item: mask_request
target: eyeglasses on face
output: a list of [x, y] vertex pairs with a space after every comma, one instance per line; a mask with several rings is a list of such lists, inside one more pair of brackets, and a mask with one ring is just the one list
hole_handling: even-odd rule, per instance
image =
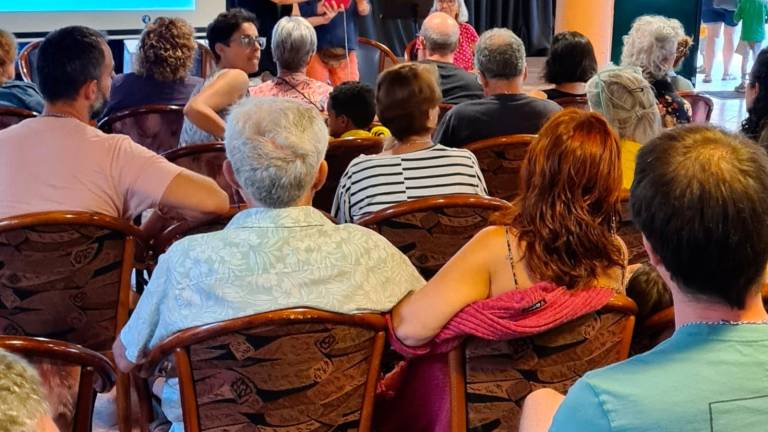
[[241, 35], [238, 40], [241, 46], [248, 48], [252, 48], [257, 46], [261, 49], [265, 49], [267, 40], [266, 37], [256, 37], [248, 35]]

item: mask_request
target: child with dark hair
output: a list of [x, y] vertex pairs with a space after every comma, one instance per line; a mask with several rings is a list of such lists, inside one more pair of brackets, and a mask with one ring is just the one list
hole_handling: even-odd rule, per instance
[[390, 136], [389, 131], [382, 127], [377, 127], [370, 131], [368, 131], [375, 117], [376, 109], [374, 92], [372, 88], [359, 82], [347, 81], [335, 87], [329, 96], [327, 107], [329, 133], [332, 137], [337, 138], [380, 136]]
[[661, 277], [655, 269], [648, 265], [642, 265], [634, 272], [627, 283], [626, 290], [627, 295], [635, 301], [638, 307], [638, 311], [637, 318], [638, 322], [642, 322], [659, 312], [673, 305], [671, 293]]

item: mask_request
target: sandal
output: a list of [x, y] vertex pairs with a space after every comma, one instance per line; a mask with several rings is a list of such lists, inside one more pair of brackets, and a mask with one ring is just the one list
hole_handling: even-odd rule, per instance
[[707, 75], [706, 74], [702, 80], [703, 83], [711, 83], [712, 81], [712, 80], [711, 76]]
[[728, 73], [729, 74], [724, 74], [722, 78], [722, 81], [731, 81], [736, 80], [736, 76], [732, 74]]

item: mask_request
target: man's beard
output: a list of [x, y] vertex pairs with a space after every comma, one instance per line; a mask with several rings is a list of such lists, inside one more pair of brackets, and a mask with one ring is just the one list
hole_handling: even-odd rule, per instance
[[97, 120], [101, 118], [107, 105], [108, 100], [108, 96], [100, 91], [99, 92], [99, 99], [91, 105], [90, 110], [90, 118], [93, 120]]

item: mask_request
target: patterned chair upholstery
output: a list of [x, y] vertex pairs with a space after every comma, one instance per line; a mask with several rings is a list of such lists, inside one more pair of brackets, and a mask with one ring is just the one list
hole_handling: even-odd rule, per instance
[[128, 135], [136, 142], [149, 149], [158, 153], [163, 153], [178, 147], [179, 141], [184, 119], [183, 107], [172, 105], [148, 105], [140, 107], [131, 108], [117, 112], [102, 120], [97, 127], [106, 133], [114, 133]]
[[618, 226], [617, 234], [624, 242], [628, 251], [628, 263], [631, 265], [648, 263], [648, 257], [643, 245], [642, 234], [631, 219], [631, 212], [629, 208], [629, 191], [623, 190], [620, 205], [620, 213], [621, 217]]
[[477, 158], [487, 186], [490, 196], [510, 201], [517, 196], [520, 185], [520, 170], [530, 144], [537, 137], [534, 135], [508, 135], [483, 140], [468, 144], [465, 148], [473, 152]]
[[245, 204], [237, 206], [232, 206], [226, 215], [219, 216], [211, 220], [200, 222], [193, 224], [186, 220], [177, 222], [169, 227], [154, 240], [154, 250], [157, 257], [166, 251], [175, 242], [183, 238], [191, 235], [208, 233], [222, 230], [238, 212], [246, 208]]
[[43, 40], [37, 40], [32, 42], [31, 42], [24, 47], [20, 53], [18, 58], [21, 77], [24, 81], [38, 83], [39, 81], [37, 76], [36, 65], [39, 47]]
[[586, 97], [565, 97], [563, 98], [554, 99], [553, 101], [557, 103], [564, 109], [569, 108], [573, 108], [588, 111], [590, 110], [588, 100]]
[[453, 411], [459, 417], [452, 423], [451, 431], [518, 431], [522, 404], [529, 393], [537, 389], [548, 388], [564, 393], [580, 377], [589, 371], [627, 358], [635, 322], [636, 306], [628, 297], [617, 295], [601, 311], [584, 316], [552, 330], [532, 337], [503, 341], [486, 341], [472, 338], [467, 340], [461, 357], [462, 348], [458, 348], [451, 353], [451, 379], [452, 397], [458, 407], [465, 406], [467, 412]]
[[495, 198], [467, 195], [447, 195], [409, 201], [394, 205], [374, 213], [360, 220], [358, 224], [371, 228], [381, 234], [406, 255], [427, 281], [468, 241], [480, 230], [488, 226], [488, 219], [492, 213], [510, 208], [510, 203]]
[[714, 103], [712, 99], [706, 95], [700, 94], [694, 91], [689, 92], [679, 92], [679, 95], [691, 105], [692, 113], [692, 123], [700, 123], [705, 124], [709, 123], [714, 109]]
[[75, 394], [73, 400], [67, 402], [73, 404], [74, 412], [65, 418], [52, 412], [53, 419], [61, 431], [90, 432], [96, 393], [106, 393], [113, 388], [116, 378], [116, 372], [111, 362], [104, 356], [75, 344], [47, 339], [16, 336], [0, 336], [0, 349], [15, 353], [31, 362], [37, 369], [41, 377], [49, 406], [55, 407], [61, 404], [60, 393], [57, 388], [61, 383], [58, 378], [61, 372], [74, 375]]
[[380, 42], [363, 37], [358, 37], [359, 46], [356, 54], [358, 59], [359, 75], [359, 81], [375, 88], [379, 74], [389, 67], [399, 63], [398, 59], [389, 48]]
[[386, 322], [382, 316], [369, 314], [345, 315], [311, 309], [288, 309], [249, 316], [181, 331], [158, 345], [150, 354], [147, 363], [150, 368], [172, 354], [178, 373], [186, 431], [263, 430], [290, 432], [317, 431], [370, 431], [374, 392], [385, 341]]
[[218, 142], [214, 143], [198, 144], [177, 148], [161, 154], [167, 159], [175, 164], [191, 170], [192, 171], [214, 179], [221, 188], [226, 191], [230, 199], [230, 203], [236, 206], [244, 202], [238, 191], [233, 188], [225, 178], [223, 172], [223, 164], [226, 159], [226, 155], [225, 148], [223, 143]]
[[24, 120], [29, 118], [33, 118], [37, 116], [34, 112], [16, 108], [4, 107], [0, 107], [0, 130], [4, 129], [20, 122]]
[[360, 155], [366, 155], [377, 154], [381, 152], [383, 148], [383, 140], [379, 137], [367, 137], [363, 138], [345, 138], [335, 139], [329, 142], [325, 160], [328, 165], [328, 173], [326, 181], [322, 188], [316, 192], [313, 201], [313, 206], [326, 212], [330, 212], [338, 185], [345, 171], [353, 159]]
[[[128, 319], [131, 287], [130, 279], [135, 260], [142, 261], [146, 243], [139, 229], [122, 220], [104, 215], [82, 212], [44, 212], [0, 219], [0, 335], [43, 337], [73, 343], [98, 352], [109, 352], [116, 336]], [[118, 378], [118, 407], [120, 413], [129, 415], [130, 400], [128, 375], [121, 374]], [[130, 430], [130, 416], [121, 419], [121, 431]]]

